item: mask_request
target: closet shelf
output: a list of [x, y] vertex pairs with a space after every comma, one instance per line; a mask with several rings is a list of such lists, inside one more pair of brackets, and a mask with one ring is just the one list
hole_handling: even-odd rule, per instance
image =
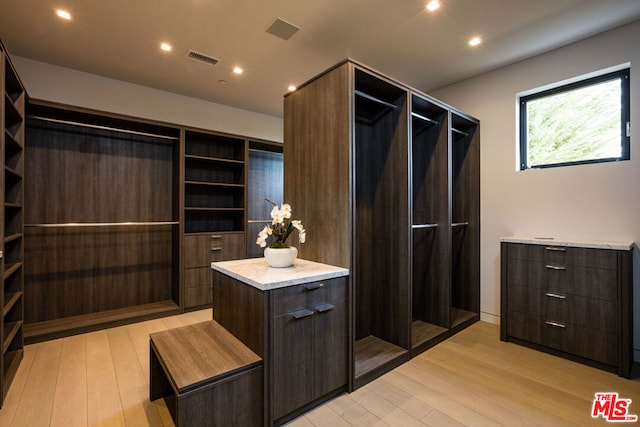
[[180, 223], [176, 221], [151, 221], [149, 222], [107, 222], [85, 223], [77, 223], [73, 222], [65, 223], [52, 223], [30, 224], [25, 224], [24, 227], [45, 228], [52, 228], [75, 227], [109, 227], [132, 226], [153, 226], [176, 225]]
[[8, 243], [14, 240], [15, 240], [19, 239], [23, 237], [22, 233], [14, 233], [16, 234], [6, 235], [4, 238], [4, 243]]
[[9, 142], [11, 144], [16, 148], [21, 151], [23, 147], [22, 145], [14, 135], [6, 129], [5, 130], [5, 142]]
[[213, 157], [197, 155], [185, 154], [185, 160], [200, 161], [206, 162], [223, 163], [240, 165], [244, 165], [246, 163], [242, 160], [239, 160], [227, 158], [217, 157]]
[[4, 204], [5, 208], [9, 208], [20, 209], [22, 208], [22, 204], [11, 202], [5, 202]]
[[193, 207], [185, 206], [185, 210], [188, 211], [192, 211], [213, 212], [219, 211], [224, 212], [240, 212], [244, 211], [244, 208], [240, 207], [230, 208], [225, 208], [203, 207]]
[[216, 182], [194, 181], [185, 181], [185, 185], [193, 185], [206, 186], [215, 187], [240, 188], [244, 188], [244, 184], [236, 184], [228, 183]]
[[22, 295], [22, 292], [17, 292], [13, 293], [5, 293], [5, 302], [6, 300], [3, 310], [3, 316], [5, 317], [20, 299]]
[[12, 343], [17, 334], [22, 326], [23, 322], [21, 321], [14, 322], [4, 322], [4, 335], [5, 339], [3, 343], [3, 347], [2, 350], [4, 355], [7, 351], [9, 347]]
[[20, 179], [22, 179], [22, 175], [13, 169], [5, 165], [5, 171], [14, 177]]
[[22, 262], [17, 262], [12, 264], [8, 263], [5, 260], [5, 267], [3, 277], [5, 281], [12, 275], [22, 267]]

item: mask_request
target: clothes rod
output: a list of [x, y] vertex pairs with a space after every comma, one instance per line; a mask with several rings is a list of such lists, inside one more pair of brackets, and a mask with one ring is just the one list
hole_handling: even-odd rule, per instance
[[52, 228], [75, 227], [108, 227], [131, 226], [151, 226], [174, 225], [178, 225], [180, 222], [171, 222], [155, 221], [153, 222], [119, 222], [83, 223], [54, 223], [32, 224], [25, 224], [24, 227], [45, 228]]
[[457, 223], [452, 223], [451, 226], [454, 227], [466, 226], [469, 225], [469, 222], [459, 222]]
[[439, 122], [435, 120], [429, 118], [420, 114], [413, 112], [410, 114], [414, 117], [432, 124], [439, 124]]
[[375, 97], [358, 90], [354, 90], [355, 94], [366, 99], [370, 100], [388, 107], [393, 109], [397, 109], [397, 106], [393, 104], [379, 99]]
[[260, 224], [265, 223], [272, 223], [272, 220], [248, 220], [247, 223], [252, 224], [256, 224], [256, 223]]
[[460, 135], [465, 136], [465, 137], [469, 135], [468, 133], [457, 129], [452, 127], [451, 129], [453, 133], [456, 133]]
[[65, 120], [49, 118], [40, 116], [28, 115], [28, 118], [61, 124], [65, 124], [74, 126], [90, 128], [95, 129], [113, 131], [123, 133], [131, 134], [141, 136], [145, 136], [169, 140], [179, 140], [179, 138], [165, 135], [161, 135], [150, 133], [130, 130], [117, 128], [108, 126], [96, 125], [84, 123]]
[[252, 152], [258, 152], [272, 154], [280, 155], [284, 154], [282, 152], [266, 150], [265, 149], [249, 148], [249, 151]]
[[412, 225], [412, 229], [423, 229], [434, 228], [438, 227], [438, 224], [418, 224], [416, 225]]

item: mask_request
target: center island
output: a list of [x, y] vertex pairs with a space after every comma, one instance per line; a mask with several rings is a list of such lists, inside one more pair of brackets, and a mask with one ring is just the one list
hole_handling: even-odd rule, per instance
[[349, 371], [348, 344], [348, 273], [348, 269], [296, 258], [293, 266], [286, 268], [270, 268], [262, 257], [212, 263], [213, 277], [213, 318], [221, 325], [264, 360], [264, 408], [266, 425], [281, 425], [336, 395], [346, 391]]

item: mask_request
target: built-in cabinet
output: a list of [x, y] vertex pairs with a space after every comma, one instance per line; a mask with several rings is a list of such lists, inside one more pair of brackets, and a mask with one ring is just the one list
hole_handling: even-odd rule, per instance
[[357, 388], [479, 319], [479, 124], [477, 120], [354, 61], [346, 60], [301, 86], [285, 98], [284, 121], [285, 197], [310, 231], [306, 243], [299, 248], [301, 257], [350, 269], [350, 308], [352, 327], [350, 387]]
[[633, 360], [633, 328], [632, 261], [633, 243], [615, 242], [584, 242], [512, 237], [502, 239], [501, 247], [501, 340], [521, 344], [614, 372], [621, 376], [630, 377]]
[[3, 207], [0, 211], [2, 216], [0, 234], [2, 241], [2, 249], [0, 263], [2, 275], [2, 284], [0, 288], [0, 306], [2, 310], [0, 317], [0, 341], [2, 352], [0, 360], [0, 408], [3, 403], [23, 356], [23, 347], [24, 293], [23, 289], [24, 273], [23, 210], [24, 203], [23, 190], [25, 124], [25, 105], [27, 101], [27, 94], [4, 47], [0, 41], [0, 92], [3, 98], [0, 108], [0, 156], [3, 172], [0, 176], [0, 188], [3, 194]]
[[221, 325], [264, 360], [264, 373], [265, 425], [281, 425], [319, 404], [347, 390], [349, 362], [348, 273], [346, 269], [312, 262], [298, 258], [291, 268], [270, 268], [263, 259], [251, 259], [213, 263], [213, 318]]
[[281, 420], [320, 398], [346, 386], [347, 376], [347, 287], [345, 278], [337, 278], [329, 280], [314, 282], [278, 289], [271, 291], [271, 302], [273, 317], [273, 328], [272, 337], [273, 353], [272, 360], [273, 420]]

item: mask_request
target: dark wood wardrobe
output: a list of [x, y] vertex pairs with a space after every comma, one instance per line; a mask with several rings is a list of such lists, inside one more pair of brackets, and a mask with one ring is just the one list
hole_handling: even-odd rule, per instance
[[350, 268], [351, 354], [350, 390], [358, 388], [479, 319], [479, 121], [353, 60], [345, 60], [301, 86], [285, 98], [284, 168], [285, 198], [308, 228], [307, 243], [299, 246], [301, 258]]

